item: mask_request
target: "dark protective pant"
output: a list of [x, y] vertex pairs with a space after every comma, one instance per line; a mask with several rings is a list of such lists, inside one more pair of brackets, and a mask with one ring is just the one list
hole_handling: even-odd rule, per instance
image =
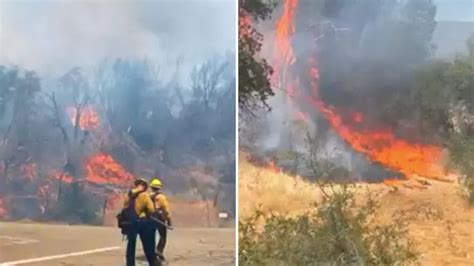
[[164, 226], [158, 223], [157, 228], [159, 235], [159, 241], [156, 247], [156, 249], [157, 253], [161, 256], [163, 256], [164, 249], [166, 245], [167, 233], [167, 228]]
[[127, 235], [128, 240], [127, 244], [126, 255], [126, 266], [135, 266], [136, 241], [137, 235], [141, 237], [140, 238], [145, 255], [148, 262], [149, 266], [156, 266], [161, 264], [157, 259], [155, 249], [155, 232], [154, 227], [148, 219], [141, 219], [135, 223], [131, 231]]

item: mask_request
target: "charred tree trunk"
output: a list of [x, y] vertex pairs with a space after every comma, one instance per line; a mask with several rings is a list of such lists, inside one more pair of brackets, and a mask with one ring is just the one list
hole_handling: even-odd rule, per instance
[[102, 224], [105, 225], [106, 213], [108, 201], [108, 196], [106, 191], [104, 192], [105, 196], [103, 205], [102, 216]]
[[59, 202], [61, 197], [62, 189], [62, 183], [64, 175], [64, 171], [63, 171], [59, 179], [58, 185], [57, 200], [55, 201]]

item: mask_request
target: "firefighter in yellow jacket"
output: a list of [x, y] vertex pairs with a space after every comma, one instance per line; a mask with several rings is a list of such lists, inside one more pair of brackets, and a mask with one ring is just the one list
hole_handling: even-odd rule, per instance
[[155, 229], [154, 225], [149, 218], [152, 215], [156, 212], [153, 202], [146, 191], [148, 186], [147, 180], [142, 179], [138, 179], [134, 182], [134, 186], [124, 197], [124, 210], [125, 210], [132, 214], [127, 215], [131, 225], [128, 229], [126, 234], [128, 239], [126, 253], [126, 266], [135, 266], [135, 260], [136, 240], [138, 234], [142, 243], [144, 252], [148, 262], [149, 266], [161, 265], [160, 261], [157, 259], [155, 249]]
[[[154, 203], [155, 210], [155, 214], [153, 216], [169, 226], [170, 227], [172, 226], [171, 219], [170, 205], [167, 198], [161, 191], [163, 187], [161, 180], [156, 178], [151, 181], [150, 186], [152, 190], [150, 194], [151, 198]], [[158, 230], [160, 237], [159, 241], [156, 247], [157, 254], [161, 260], [165, 260], [164, 257], [164, 249], [166, 244], [167, 232], [167, 227], [161, 224], [156, 223], [156, 229]]]

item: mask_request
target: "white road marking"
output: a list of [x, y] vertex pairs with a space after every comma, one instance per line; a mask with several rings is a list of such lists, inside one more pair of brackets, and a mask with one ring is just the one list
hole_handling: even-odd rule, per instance
[[75, 252], [57, 255], [48, 256], [36, 258], [6, 262], [0, 263], [0, 266], [12, 266], [31, 263], [44, 261], [57, 259], [69, 257], [86, 255], [96, 253], [111, 251], [120, 249], [122, 247], [115, 246], [113, 247], [109, 247], [97, 249], [83, 251], [79, 252]]
[[9, 244], [3, 244], [6, 245], [20, 245], [34, 243], [40, 242], [38, 240], [26, 238], [16, 237], [5, 235], [1, 235], [0, 234], [0, 241], [6, 243], [5, 242], [1, 240], [7, 240], [5, 241]]

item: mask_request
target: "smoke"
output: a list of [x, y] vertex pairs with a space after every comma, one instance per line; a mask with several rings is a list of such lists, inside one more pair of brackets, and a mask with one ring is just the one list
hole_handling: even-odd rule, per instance
[[69, 69], [76, 66], [88, 67], [96, 64], [105, 58], [116, 57], [136, 59], [148, 58], [164, 66], [173, 65], [179, 56], [184, 76], [188, 76], [193, 66], [206, 60], [212, 56], [235, 50], [235, 20], [235, 1], [133, 1], [41, 1], [3, 1], [0, 5], [0, 64], [13, 64], [37, 71], [41, 75], [62, 75]]
[[[265, 116], [268, 133], [258, 149], [265, 151], [286, 150], [291, 149], [302, 152], [307, 149], [308, 143], [295, 137], [295, 127], [292, 121], [302, 121], [306, 123], [308, 132], [315, 138], [322, 139], [321, 149], [330, 153], [321, 152], [321, 156], [349, 169], [354, 177], [376, 179], [397, 175], [373, 163], [356, 152], [331, 130], [326, 120], [322, 118], [317, 108], [307, 100], [314, 92], [309, 80], [310, 64], [308, 58], [317, 57], [319, 76], [319, 96], [326, 105], [336, 108], [351, 127], [361, 132], [374, 132], [378, 129], [393, 128], [395, 137], [423, 143], [424, 139], [416, 122], [416, 115], [408, 115], [407, 110], [397, 110], [396, 106], [386, 106], [395, 97], [409, 93], [414, 71], [430, 61], [433, 55], [432, 36], [436, 26], [436, 7], [431, 0], [413, 1], [390, 1], [368, 0], [366, 1], [300, 1], [294, 20], [296, 30], [291, 40], [296, 62], [289, 67], [291, 79], [297, 80], [300, 93], [289, 96], [288, 92], [294, 84], [289, 83], [277, 89], [277, 95], [270, 102], [273, 111]], [[265, 37], [264, 54], [265, 58], [273, 58], [275, 21], [260, 26]], [[363, 123], [351, 121], [352, 115], [356, 112], [361, 115]], [[281, 10], [277, 10], [274, 16], [277, 20]], [[301, 118], [300, 111], [308, 115]]]
[[442, 21], [474, 21], [474, 2], [471, 0], [433, 0], [437, 6], [439, 11], [437, 14], [437, 20]]

